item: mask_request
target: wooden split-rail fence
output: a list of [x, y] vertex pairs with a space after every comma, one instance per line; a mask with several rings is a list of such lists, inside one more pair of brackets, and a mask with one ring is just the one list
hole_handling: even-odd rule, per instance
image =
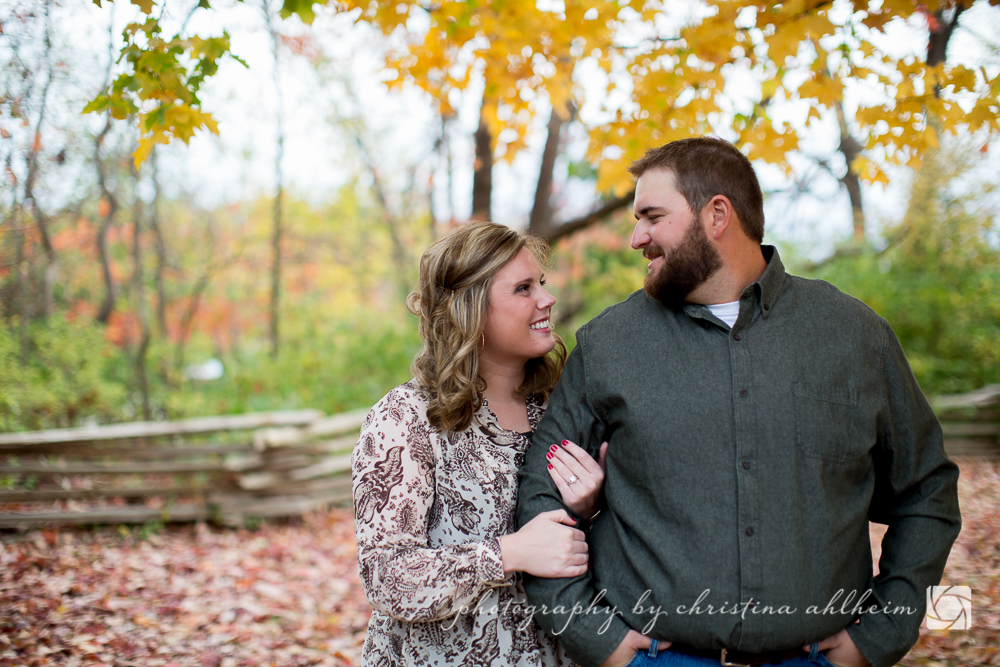
[[299, 515], [319, 507], [351, 503], [350, 456], [368, 409], [328, 416], [312, 409], [201, 418], [169, 422], [144, 422], [31, 432], [0, 434], [0, 528], [22, 528], [40, 525], [131, 523], [207, 520], [236, 526], [270, 517]]
[[[203, 418], [169, 422], [145, 422], [0, 435], [0, 528], [25, 528], [42, 525], [109, 524], [203, 520], [239, 526], [263, 518], [300, 515], [316, 508], [351, 504], [350, 456], [367, 409], [327, 416], [313, 409]], [[946, 449], [952, 457], [1000, 460], [1000, 385], [992, 385], [973, 392], [931, 399], [942, 422]]]
[[993, 384], [968, 393], [940, 396], [931, 399], [931, 403], [937, 414], [943, 429], [945, 449], [952, 458], [983, 458], [994, 461], [1000, 460], [1000, 384]]

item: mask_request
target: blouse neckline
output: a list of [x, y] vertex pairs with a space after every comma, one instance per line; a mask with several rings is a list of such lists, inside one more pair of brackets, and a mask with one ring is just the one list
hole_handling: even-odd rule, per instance
[[531, 409], [540, 407], [543, 403], [539, 394], [529, 394], [525, 396], [525, 402], [530, 431], [528, 432], [521, 432], [516, 430], [508, 429], [500, 425], [498, 418], [489, 407], [487, 398], [483, 396], [483, 402], [479, 412], [484, 414], [488, 420], [490, 422], [503, 432], [526, 438], [530, 438], [536, 429], [541, 416], [540, 411]]

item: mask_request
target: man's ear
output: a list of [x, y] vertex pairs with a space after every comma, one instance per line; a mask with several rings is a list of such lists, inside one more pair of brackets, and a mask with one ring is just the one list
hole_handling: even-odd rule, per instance
[[706, 223], [706, 231], [709, 236], [718, 241], [723, 234], [735, 220], [735, 214], [730, 200], [724, 195], [715, 195], [703, 208], [703, 218]]

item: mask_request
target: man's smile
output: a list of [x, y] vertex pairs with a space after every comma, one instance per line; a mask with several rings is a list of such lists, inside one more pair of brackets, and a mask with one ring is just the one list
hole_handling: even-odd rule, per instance
[[659, 247], [653, 246], [648, 246], [643, 249], [643, 256], [650, 261], [647, 267], [647, 272], [652, 272], [654, 268], [654, 264], [659, 258], [660, 262], [656, 265], [658, 269], [660, 264], [662, 264], [664, 253]]

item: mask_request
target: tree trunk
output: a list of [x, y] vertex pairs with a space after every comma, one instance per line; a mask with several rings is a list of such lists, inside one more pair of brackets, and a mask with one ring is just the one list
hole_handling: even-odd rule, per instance
[[231, 262], [227, 261], [217, 264], [212, 264], [216, 249], [216, 237], [213, 223], [210, 218], [207, 228], [207, 242], [205, 268], [195, 283], [187, 307], [181, 317], [179, 328], [178, 339], [175, 349], [175, 368], [180, 372], [183, 368], [185, 357], [185, 348], [199, 308], [202, 295], [209, 285], [215, 272]]
[[864, 148], [850, 133], [847, 124], [841, 101], [837, 100], [835, 107], [840, 131], [839, 150], [845, 158], [847, 169], [844, 175], [839, 179], [848, 192], [852, 211], [853, 239], [857, 242], [863, 241], [865, 237], [865, 216], [863, 205], [860, 179], [854, 167], [854, 162]]
[[453, 157], [450, 139], [450, 119], [444, 119], [443, 123], [445, 144], [444, 148], [446, 167], [448, 203], [449, 217], [450, 221], [456, 220], [456, 198], [454, 178]]
[[[492, 137], [481, 110], [479, 126], [475, 134], [475, 143], [476, 151], [474, 167], [473, 195], [471, 219], [480, 220], [487, 220], [491, 218], [491, 205], [493, 154]], [[484, 98], [483, 110], [488, 103]]]
[[561, 149], [562, 141], [562, 130], [565, 124], [572, 121], [576, 113], [576, 107], [571, 102], [567, 106], [567, 118], [564, 117], [553, 107], [548, 125], [546, 142], [543, 151], [534, 201], [529, 220], [529, 232], [537, 236], [547, 237], [552, 233], [554, 225], [551, 199], [554, 176], [554, 166]]
[[276, 193], [273, 216], [271, 285], [270, 306], [270, 337], [272, 358], [277, 358], [280, 348], [279, 320], [280, 302], [281, 266], [282, 214], [283, 184], [282, 168], [283, 154], [283, 131], [282, 94], [280, 82], [278, 37], [274, 25], [272, 13], [267, 0], [263, 0], [263, 8], [272, 43], [274, 67], [274, 83], [276, 99], [277, 147], [275, 170]]
[[[435, 142], [431, 153], [437, 158], [432, 169], [430, 179], [430, 186], [428, 190], [429, 219], [428, 230], [430, 234], [430, 238], [432, 242], [436, 239], [437, 231], [436, 226], [438, 217], [442, 217], [441, 213], [437, 208], [435, 195], [439, 181], [438, 176], [442, 165], [444, 154], [447, 149], [446, 134], [447, 129], [444, 115], [440, 115], [440, 133]], [[450, 177], [446, 173], [446, 179]]]
[[[142, 230], [143, 206], [142, 200], [136, 192], [133, 209], [133, 245], [132, 249], [133, 271], [132, 289], [133, 289], [140, 329], [140, 339], [136, 359], [136, 374], [139, 390], [142, 395], [143, 418], [147, 421], [151, 420], [151, 411], [149, 397], [149, 389], [146, 358], [150, 339], [149, 315], [145, 298], [141, 240]], [[132, 174], [138, 187], [139, 176], [132, 162]]]
[[46, 264], [43, 275], [42, 292], [43, 290], [42, 316], [46, 318], [51, 314], [54, 306], [54, 289], [59, 273], [59, 265], [58, 258], [47, 231], [49, 220], [35, 202], [35, 208], [36, 220], [42, 242], [43, 250], [46, 257]]
[[[928, 17], [929, 37], [927, 49], [927, 64], [934, 67], [946, 61], [947, 47], [954, 30], [957, 26], [960, 15], [965, 11], [965, 5], [959, 1], [951, 11], [953, 15], [947, 20], [945, 14], [947, 10], [943, 8]], [[937, 94], [941, 91], [938, 87]]]
[[178, 371], [182, 370], [184, 364], [186, 343], [189, 338], [194, 319], [200, 306], [200, 301], [205, 290], [209, 285], [211, 277], [211, 268], [207, 266], [205, 272], [200, 276], [193, 289], [187, 308], [181, 318], [178, 340], [175, 350], [175, 367]]
[[[389, 201], [387, 190], [364, 139], [358, 130], [350, 129], [351, 133], [360, 152], [363, 160], [372, 178], [372, 189], [382, 213], [383, 220], [389, 233], [392, 250], [393, 259], [398, 269], [395, 273], [400, 288], [404, 293], [409, 291], [411, 285], [407, 270], [410, 265], [409, 256], [402, 241], [400, 230], [400, 220], [394, 214]], [[412, 187], [413, 173], [410, 180]]]
[[29, 320], [30, 316], [28, 308], [28, 268], [25, 248], [27, 237], [20, 214], [14, 217], [17, 248], [16, 262], [19, 323], [20, 355], [20, 362], [22, 367], [27, 367], [29, 347]]
[[157, 319], [160, 335], [166, 338], [167, 334], [166, 311], [167, 298], [164, 283], [164, 272], [166, 265], [166, 249], [159, 219], [159, 205], [160, 195], [158, 173], [157, 154], [155, 146], [150, 157], [151, 175], [154, 191], [151, 214], [149, 221], [150, 227], [154, 235], [157, 260], [155, 275], [155, 285], [157, 293]]
[[96, 319], [100, 323], [107, 324], [114, 309], [116, 298], [116, 288], [110, 266], [111, 259], [109, 254], [107, 237], [114, 220], [115, 215], [119, 207], [117, 199], [113, 193], [108, 189], [106, 180], [108, 176], [100, 154], [101, 145], [111, 127], [112, 120], [109, 114], [104, 128], [95, 141], [95, 152], [94, 156], [102, 198], [107, 202], [107, 210], [98, 233], [97, 240], [98, 252], [104, 280], [105, 295]]
[[281, 268], [282, 212], [282, 202], [283, 194], [281, 185], [279, 180], [275, 201], [273, 218], [271, 292], [269, 305], [271, 354], [272, 358], [276, 358], [279, 354], [280, 346], [279, 317], [280, 302]]
[[42, 92], [38, 118], [34, 130], [32, 143], [29, 149], [23, 201], [25, 206], [30, 200], [38, 228], [46, 261], [46, 265], [43, 271], [41, 316], [46, 318], [52, 310], [54, 284], [58, 269], [58, 259], [47, 230], [48, 220], [34, 196], [33, 189], [38, 170], [38, 154], [41, 148], [42, 127], [45, 119], [47, 99], [53, 78], [51, 58], [50, 19], [50, 2], [45, 3], [45, 59], [47, 66], [47, 77]]

